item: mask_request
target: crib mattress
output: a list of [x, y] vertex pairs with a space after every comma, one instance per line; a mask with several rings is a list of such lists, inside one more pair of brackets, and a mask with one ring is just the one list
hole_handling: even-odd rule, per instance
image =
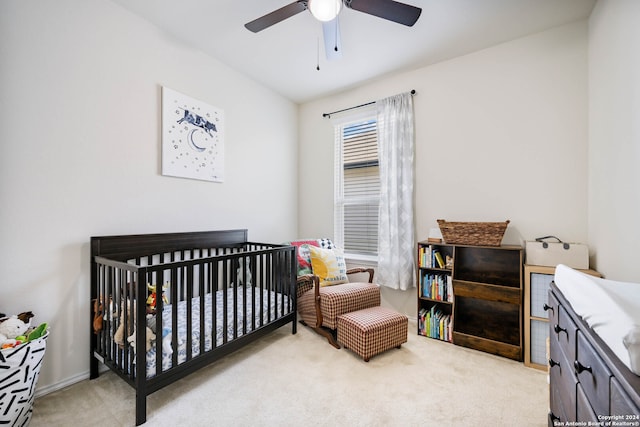
[[[227, 321], [223, 322], [225, 290], [215, 292], [216, 316], [216, 347], [220, 346], [227, 342], [234, 340], [234, 315], [236, 320], [235, 336], [239, 337], [252, 331], [255, 323], [256, 329], [260, 327], [260, 311], [262, 307], [262, 325], [266, 325], [271, 320], [289, 312], [289, 298], [285, 295], [272, 291], [249, 287], [237, 287], [238, 311], [234, 307], [234, 288], [226, 289]], [[178, 321], [177, 344], [172, 342], [170, 351], [163, 350], [162, 359], [162, 371], [172, 368], [172, 352], [177, 352], [178, 365], [187, 360], [187, 301], [180, 301], [178, 305], [177, 313]], [[192, 305], [191, 328], [192, 346], [191, 344], [192, 358], [200, 354], [200, 297], [194, 297], [191, 301]], [[212, 350], [212, 322], [213, 302], [212, 293], [204, 296], [204, 308], [205, 312], [204, 323], [204, 339], [205, 351]], [[156, 345], [146, 355], [146, 370], [148, 379], [156, 375]], [[163, 309], [163, 326], [164, 334], [172, 334], [171, 304], [167, 304]], [[159, 340], [162, 336], [161, 331], [156, 331]], [[253, 304], [251, 294], [254, 293]], [[246, 319], [246, 333], [245, 328], [244, 319]], [[255, 322], [253, 322], [254, 315], [255, 308]]]
[[561, 264], [556, 267], [554, 280], [556, 285], [570, 303], [574, 310], [594, 331], [607, 345], [620, 360], [634, 373], [640, 376], [640, 283], [622, 282], [599, 278], [585, 274]]

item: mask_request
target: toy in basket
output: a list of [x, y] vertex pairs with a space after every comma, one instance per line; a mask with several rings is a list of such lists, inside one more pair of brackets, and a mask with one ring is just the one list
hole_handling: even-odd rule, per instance
[[438, 219], [437, 221], [445, 243], [450, 244], [454, 244], [478, 246], [500, 246], [507, 227], [510, 221], [498, 222], [448, 222], [442, 219]]
[[44, 323], [35, 328], [30, 327], [31, 311], [17, 315], [0, 319], [0, 339], [2, 346], [0, 354], [0, 425], [25, 426], [30, 422], [32, 413], [35, 389], [46, 348], [46, 340], [48, 336], [48, 325]]

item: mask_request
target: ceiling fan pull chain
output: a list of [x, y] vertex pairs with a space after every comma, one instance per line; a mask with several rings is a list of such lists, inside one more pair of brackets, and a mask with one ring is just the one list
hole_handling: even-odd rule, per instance
[[319, 65], [320, 49], [320, 39], [318, 36], [317, 41], [317, 65], [316, 70], [319, 71], [320, 69]]
[[335, 46], [334, 48], [335, 52], [338, 52], [338, 32], [339, 22], [339, 18], [340, 17], [336, 16], [335, 35]]
[[336, 22], [335, 29], [335, 42], [334, 51], [337, 52], [338, 52], [338, 32], [339, 20], [339, 16], [340, 6], [338, 5], [336, 5], [335, 18]]

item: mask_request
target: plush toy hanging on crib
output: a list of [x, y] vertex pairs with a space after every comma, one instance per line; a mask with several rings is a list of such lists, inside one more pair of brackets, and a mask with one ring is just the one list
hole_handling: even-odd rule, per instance
[[[152, 347], [152, 343], [156, 340], [156, 336], [151, 330], [148, 326], [145, 327], [146, 333], [146, 352], [148, 352]], [[136, 331], [134, 330], [133, 334], [128, 337], [127, 341], [133, 349], [135, 355], [136, 351]]]
[[104, 304], [99, 299], [94, 299], [93, 302], [94, 305], [93, 310], [94, 315], [93, 322], [93, 328], [94, 334], [98, 334], [102, 329], [103, 325], [104, 309]]
[[[125, 330], [130, 331], [132, 330], [132, 334], [126, 337], [126, 341], [133, 349], [135, 355], [136, 352], [136, 338], [135, 317], [135, 309], [131, 311], [129, 302], [127, 301], [120, 314], [120, 322], [117, 329], [114, 334], [114, 342], [118, 344], [120, 348], [123, 348], [125, 344]], [[156, 336], [146, 323], [145, 328], [146, 349], [147, 353], [151, 349], [153, 341], [155, 340]], [[127, 312], [128, 325], [125, 328], [125, 308]]]
[[163, 351], [166, 355], [170, 355], [174, 352], [173, 351], [171, 344], [171, 330], [168, 328], [163, 328], [162, 335], [163, 336], [162, 341], [162, 345]]
[[[173, 351], [171, 344], [171, 329], [167, 327], [163, 327], [162, 332], [162, 344], [163, 352], [167, 355], [172, 355]], [[147, 320], [147, 327], [151, 329], [157, 339], [156, 322], [156, 316], [152, 314], [147, 314], [146, 318]]]
[[[123, 308], [120, 314], [120, 321], [118, 327], [115, 332], [113, 337], [114, 341], [120, 348], [124, 348], [125, 336], [125, 309]], [[126, 307], [127, 314], [128, 324], [126, 328], [127, 331], [132, 331], [135, 314], [134, 312], [133, 317], [129, 308], [129, 302], [127, 302]], [[113, 313], [114, 319], [117, 315], [117, 313]]]
[[[156, 292], [157, 286], [153, 285], [147, 284], [148, 289], [150, 293], [148, 297], [146, 302], [147, 306], [147, 313], [151, 313], [151, 314], [155, 313], [157, 293]], [[162, 298], [163, 304], [168, 304], [168, 299], [166, 296], [165, 291], [169, 285], [167, 282], [162, 288]]]
[[[135, 308], [132, 312], [130, 308], [130, 304], [127, 300], [126, 306], [127, 316], [127, 322], [128, 324], [125, 328], [125, 306], [121, 311], [119, 324], [114, 334], [114, 342], [118, 344], [120, 348], [123, 348], [125, 344], [125, 333], [132, 332], [132, 334], [127, 336], [126, 341], [135, 349], [135, 335], [136, 331], [135, 324]], [[151, 344], [155, 338], [155, 335], [151, 329], [145, 324], [147, 347], [147, 352], [150, 348]]]

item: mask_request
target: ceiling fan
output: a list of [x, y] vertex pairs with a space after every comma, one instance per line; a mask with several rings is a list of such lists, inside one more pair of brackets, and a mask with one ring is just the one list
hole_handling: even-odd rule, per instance
[[390, 0], [298, 0], [245, 24], [246, 29], [256, 33], [308, 9], [317, 20], [322, 21], [325, 44], [325, 48], [328, 59], [333, 59], [340, 56], [341, 49], [338, 24], [336, 19], [343, 5], [347, 8], [371, 15], [407, 26], [413, 26], [420, 16], [422, 9], [414, 6]]

